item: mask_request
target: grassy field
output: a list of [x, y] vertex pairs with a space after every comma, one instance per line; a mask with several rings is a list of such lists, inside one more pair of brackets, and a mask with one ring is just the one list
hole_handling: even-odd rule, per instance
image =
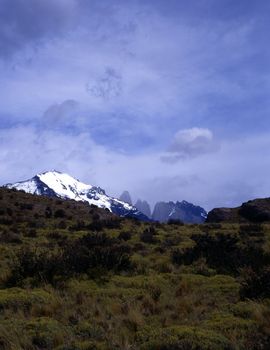
[[106, 211], [80, 203], [34, 196], [12, 190], [0, 189], [0, 349], [27, 349], [90, 350], [94, 349], [213, 350], [270, 350], [270, 225], [232, 224], [183, 225], [177, 222], [169, 224], [152, 224], [117, 218]]

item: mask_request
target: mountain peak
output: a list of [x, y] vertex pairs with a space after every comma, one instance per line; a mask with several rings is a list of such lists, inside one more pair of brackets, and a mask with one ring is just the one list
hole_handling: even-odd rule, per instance
[[179, 219], [186, 223], [201, 223], [205, 221], [207, 214], [205, 210], [199, 206], [196, 206], [184, 200], [181, 202], [177, 201], [175, 204], [173, 201], [167, 202], [160, 202], [156, 203], [152, 216], [153, 220], [162, 222], [166, 222], [171, 219]]
[[109, 196], [105, 192], [102, 188], [84, 183], [67, 174], [54, 170], [52, 171], [47, 171], [36, 175], [32, 178], [28, 180], [12, 184], [7, 184], [6, 187], [11, 188], [15, 188], [32, 194], [41, 195], [66, 199], [72, 199], [78, 201], [83, 201], [108, 210], [120, 216], [134, 217], [146, 221], [150, 220], [135, 207], [125, 202]]
[[119, 198], [120, 200], [125, 202], [131, 205], [132, 205], [132, 200], [130, 194], [126, 189], [121, 195]]

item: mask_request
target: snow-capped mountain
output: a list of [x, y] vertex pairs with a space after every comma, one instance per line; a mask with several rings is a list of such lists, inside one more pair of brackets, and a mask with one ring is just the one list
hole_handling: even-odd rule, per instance
[[149, 221], [149, 219], [135, 207], [121, 200], [108, 196], [102, 188], [86, 184], [78, 180], [67, 174], [56, 171], [49, 171], [37, 175], [30, 179], [25, 181], [4, 185], [8, 188], [13, 188], [37, 195], [43, 195], [52, 197], [56, 197], [64, 199], [72, 199], [78, 201], [84, 201], [102, 208], [107, 209], [117, 215], [125, 217], [133, 217], [145, 221]]

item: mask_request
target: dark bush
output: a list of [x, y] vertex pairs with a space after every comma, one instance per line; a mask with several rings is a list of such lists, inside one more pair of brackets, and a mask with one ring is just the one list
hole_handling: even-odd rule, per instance
[[75, 223], [77, 224], [72, 225], [69, 227], [69, 231], [79, 231], [84, 230], [86, 229], [86, 225], [84, 221], [83, 220], [79, 220]]
[[6, 243], [21, 244], [22, 242], [21, 238], [20, 237], [17, 233], [6, 231], [5, 231], [0, 234], [0, 242], [2, 243]]
[[120, 232], [118, 236], [118, 239], [126, 241], [130, 240], [132, 236], [130, 232], [126, 232], [126, 231], [124, 232]]
[[52, 216], [52, 210], [48, 205], [45, 210], [45, 217], [47, 218], [51, 218]]
[[242, 278], [240, 292], [240, 297], [243, 299], [247, 298], [251, 299], [266, 298], [270, 298], [270, 266], [268, 266], [263, 268], [259, 271], [255, 271], [249, 268], [244, 270], [242, 274]]
[[[22, 250], [18, 253], [16, 261], [11, 272], [11, 276], [7, 282], [8, 285], [20, 285], [25, 278], [32, 278], [34, 284], [45, 282], [55, 284], [57, 280], [68, 278], [75, 274], [88, 273], [92, 277], [99, 277], [93, 276], [91, 271], [95, 269], [103, 269], [104, 272], [111, 270], [116, 271], [128, 270], [132, 267], [130, 257], [130, 249], [127, 245], [120, 244], [118, 240], [107, 237], [105, 234], [98, 234], [90, 235], [90, 234], [71, 242], [64, 243], [61, 250], [53, 252], [47, 249], [38, 251]], [[102, 272], [99, 270], [99, 274]]]
[[98, 232], [102, 230], [103, 228], [103, 223], [99, 220], [94, 220], [91, 224], [87, 225], [87, 229], [91, 230], [92, 231], [96, 231]]
[[67, 223], [63, 220], [62, 220], [58, 223], [57, 227], [60, 229], [66, 229], [67, 227]]
[[20, 210], [33, 210], [33, 204], [29, 203], [21, 203], [20, 206]]
[[27, 230], [24, 235], [27, 237], [29, 237], [33, 238], [37, 237], [37, 231], [34, 229], [29, 229], [31, 230]]
[[27, 249], [23, 249], [18, 253], [16, 261], [11, 271], [11, 275], [7, 282], [8, 286], [20, 285], [25, 278], [33, 278], [35, 284], [43, 282], [53, 283], [56, 275], [63, 274], [63, 266], [61, 263], [61, 255], [44, 250], [40, 251], [32, 251]]
[[12, 216], [13, 212], [13, 210], [12, 209], [8, 207], [7, 209], [6, 207], [6, 211], [7, 215]]
[[155, 237], [154, 236], [156, 233], [154, 228], [152, 227], [150, 227], [146, 229], [141, 233], [140, 238], [140, 240], [145, 243], [156, 243], [157, 241]]
[[13, 224], [13, 221], [10, 217], [6, 216], [2, 216], [0, 219], [0, 224], [4, 225], [8, 225], [8, 226]]
[[270, 255], [265, 253], [262, 247], [254, 244], [253, 242], [248, 242], [244, 245], [240, 246], [238, 238], [234, 235], [228, 234], [220, 234], [213, 236], [207, 234], [202, 235], [193, 235], [192, 238], [196, 243], [194, 247], [187, 249], [183, 251], [177, 250], [172, 253], [172, 262], [176, 264], [191, 264], [195, 261], [201, 258], [205, 258], [209, 267], [216, 269], [218, 273], [228, 273], [237, 274], [240, 268], [249, 266], [256, 270], [270, 263]]
[[48, 234], [47, 233], [47, 237], [54, 240], [58, 240], [62, 238], [62, 235], [58, 232], [52, 232]]
[[98, 215], [97, 213], [93, 215], [92, 219], [93, 221], [97, 221], [101, 219], [100, 218], [99, 213]]
[[130, 269], [131, 265], [130, 256], [130, 247], [120, 244], [117, 239], [110, 238], [104, 234], [88, 234], [66, 246], [63, 255], [64, 263], [67, 268], [75, 273], [83, 273], [91, 269], [99, 267], [108, 270], [113, 270], [117, 271]]
[[246, 225], [240, 225], [240, 227], [239, 234], [243, 237], [249, 236], [251, 237], [255, 236], [259, 237], [263, 237], [264, 235], [264, 233], [263, 228], [261, 224], [250, 224]]
[[57, 218], [64, 218], [66, 215], [65, 211], [62, 209], [57, 209], [54, 214], [54, 217]]

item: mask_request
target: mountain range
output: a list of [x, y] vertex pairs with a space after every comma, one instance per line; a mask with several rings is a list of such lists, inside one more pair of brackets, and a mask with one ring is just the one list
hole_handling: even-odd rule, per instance
[[[138, 199], [136, 203], [135, 202], [135, 207], [141, 212], [152, 220], [165, 223], [171, 220], [180, 220], [186, 223], [203, 223], [207, 217], [207, 212], [201, 207], [188, 202], [184, 200], [180, 202], [179, 201], [173, 202], [174, 201], [165, 202], [163, 201], [155, 203], [153, 213], [148, 202], [144, 200]], [[119, 198], [131, 204], [132, 204], [132, 200], [130, 195], [128, 191], [124, 191]]]
[[128, 191], [124, 191], [118, 199], [110, 196], [106, 194], [105, 190], [100, 187], [89, 185], [82, 182], [67, 174], [55, 170], [38, 174], [28, 180], [15, 183], [8, 183], [5, 187], [24, 191], [28, 193], [52, 197], [56, 197], [64, 199], [72, 199], [76, 201], [83, 201], [107, 210], [119, 216], [135, 218], [142, 221], [153, 221], [166, 222], [169, 220], [180, 220], [186, 223], [201, 223], [205, 221], [207, 214], [205, 210], [186, 201], [178, 202], [157, 202], [152, 213], [150, 206], [147, 201], [138, 199], [135, 205], [132, 205], [132, 200]]

